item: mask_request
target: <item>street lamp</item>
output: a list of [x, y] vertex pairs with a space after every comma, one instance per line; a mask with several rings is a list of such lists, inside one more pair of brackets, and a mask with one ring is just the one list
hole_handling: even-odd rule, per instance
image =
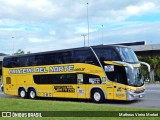
[[13, 52], [12, 50], [14, 56], [14, 37], [12, 37], [13, 42], [12, 40], [13, 44]]
[[102, 46], [103, 44], [103, 25], [101, 25], [102, 27]]
[[85, 46], [85, 37], [88, 36], [84, 34], [80, 35], [84, 37], [84, 48]]
[[88, 31], [88, 47], [89, 45], [89, 19], [88, 14], [89, 16], [88, 9], [88, 4], [90, 3], [86, 3], [87, 7], [87, 19]]

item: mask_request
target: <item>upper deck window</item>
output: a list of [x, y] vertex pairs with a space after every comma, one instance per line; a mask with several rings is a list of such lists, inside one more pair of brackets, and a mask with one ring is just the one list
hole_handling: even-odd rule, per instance
[[96, 48], [94, 49], [97, 55], [101, 62], [102, 61], [121, 61], [121, 59], [118, 53], [112, 48]]

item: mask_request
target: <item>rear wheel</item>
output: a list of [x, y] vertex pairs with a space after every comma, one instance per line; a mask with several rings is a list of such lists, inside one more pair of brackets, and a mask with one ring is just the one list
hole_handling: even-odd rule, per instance
[[100, 103], [104, 102], [105, 98], [103, 92], [101, 90], [97, 89], [93, 91], [92, 94], [92, 98], [95, 103]]
[[19, 90], [19, 96], [22, 98], [27, 98], [27, 93], [24, 88], [23, 88]]
[[36, 97], [36, 91], [33, 89], [32, 88], [29, 92], [29, 96], [31, 99], [35, 99]]

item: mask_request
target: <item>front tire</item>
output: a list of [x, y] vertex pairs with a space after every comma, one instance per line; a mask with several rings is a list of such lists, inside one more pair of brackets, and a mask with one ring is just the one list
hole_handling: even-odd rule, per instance
[[37, 95], [36, 96], [36, 91], [33, 89], [32, 88], [29, 92], [29, 96], [31, 99], [35, 99]]
[[104, 102], [105, 98], [103, 92], [101, 90], [97, 89], [95, 90], [94, 90], [92, 94], [92, 98], [95, 103], [100, 103]]
[[22, 98], [27, 98], [27, 91], [26, 93], [25, 88], [24, 90], [23, 88], [19, 90], [19, 96]]

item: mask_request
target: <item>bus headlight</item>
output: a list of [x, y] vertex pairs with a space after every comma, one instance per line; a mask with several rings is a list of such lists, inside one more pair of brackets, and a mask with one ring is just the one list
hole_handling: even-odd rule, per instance
[[135, 93], [135, 90], [129, 89], [128, 88], [128, 92], [132, 94], [133, 93]]

